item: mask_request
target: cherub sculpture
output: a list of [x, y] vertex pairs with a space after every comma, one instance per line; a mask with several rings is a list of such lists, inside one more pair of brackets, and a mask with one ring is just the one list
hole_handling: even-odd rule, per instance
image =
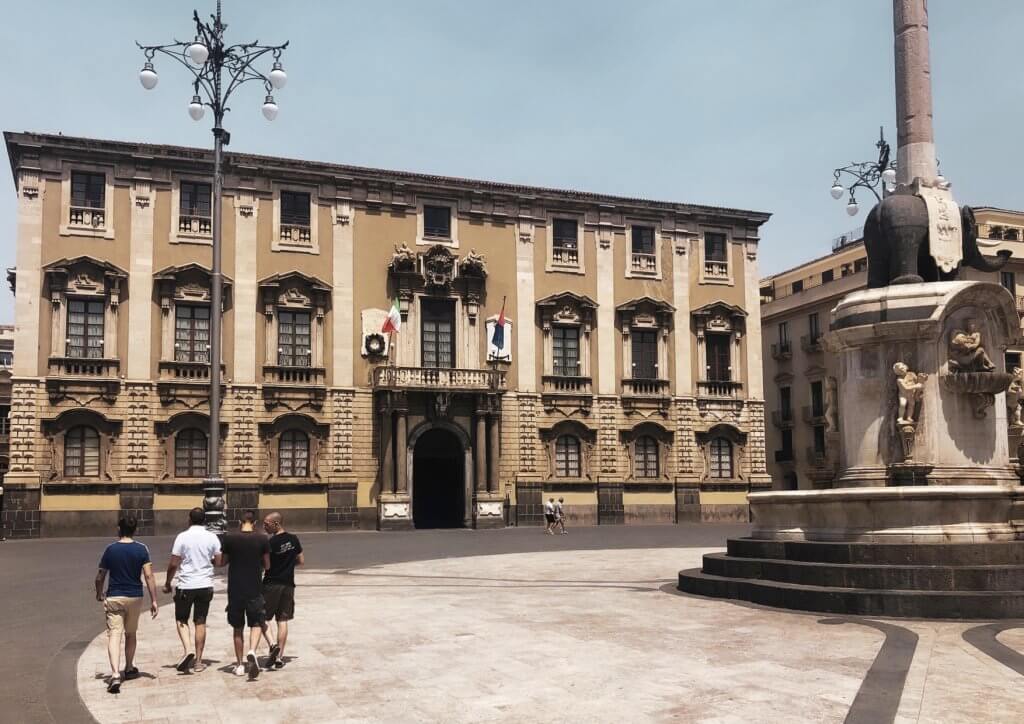
[[414, 252], [403, 242], [399, 245], [395, 245], [395, 251], [392, 257], [391, 267], [397, 271], [402, 270], [406, 270], [415, 268], [416, 257]]
[[904, 362], [898, 362], [893, 365], [893, 371], [896, 377], [899, 399], [897, 418], [897, 425], [914, 425], [919, 415], [921, 398], [924, 390], [924, 383], [928, 376], [923, 373], [916, 373], [910, 370]]
[[1022, 403], [1024, 403], [1024, 371], [1019, 366], [1012, 369], [1013, 380], [1006, 391], [1006, 404], [1010, 419], [1010, 425], [1016, 427], [1024, 427], [1024, 420], [1022, 420]]
[[952, 372], [991, 372], [996, 368], [981, 345], [981, 335], [974, 321], [968, 318], [965, 324], [965, 329], [954, 331], [950, 341], [950, 354], [949, 367]]

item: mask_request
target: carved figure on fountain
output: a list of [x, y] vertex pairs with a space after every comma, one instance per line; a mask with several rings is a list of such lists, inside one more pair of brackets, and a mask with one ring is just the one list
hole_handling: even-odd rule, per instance
[[1022, 420], [1022, 403], [1024, 403], [1024, 371], [1019, 367], [1015, 367], [1012, 371], [1013, 380], [1008, 387], [1006, 394], [1006, 401], [1009, 423], [1012, 427], [1019, 428], [1024, 428], [1024, 420]]

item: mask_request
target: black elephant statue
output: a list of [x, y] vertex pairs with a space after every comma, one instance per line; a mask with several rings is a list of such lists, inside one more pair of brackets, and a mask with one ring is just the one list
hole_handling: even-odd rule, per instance
[[[872, 208], [865, 222], [863, 236], [868, 259], [868, 288], [876, 288], [899, 284], [956, 280], [959, 267], [947, 273], [937, 266], [929, 251], [929, 221], [926, 203], [921, 197], [907, 193], [896, 193], [888, 196]], [[962, 234], [962, 259], [960, 266], [966, 265], [982, 271], [995, 272], [1004, 266], [1012, 252], [1005, 250], [998, 251], [996, 259], [986, 259], [977, 246], [978, 229], [973, 210], [967, 206], [961, 206]]]

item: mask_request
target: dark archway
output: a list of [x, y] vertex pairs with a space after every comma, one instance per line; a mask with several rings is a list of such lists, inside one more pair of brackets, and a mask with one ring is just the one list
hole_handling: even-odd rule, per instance
[[451, 432], [442, 428], [432, 428], [419, 436], [415, 444], [413, 455], [413, 519], [415, 528], [446, 528], [463, 527], [466, 502], [464, 474], [465, 466], [465, 454], [459, 439]]

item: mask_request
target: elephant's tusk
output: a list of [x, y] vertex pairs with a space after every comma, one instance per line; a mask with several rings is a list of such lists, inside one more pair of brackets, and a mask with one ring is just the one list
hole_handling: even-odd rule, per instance
[[978, 247], [983, 248], [994, 248], [1000, 246], [1001, 242], [1000, 240], [985, 239], [979, 238], [976, 241]]

